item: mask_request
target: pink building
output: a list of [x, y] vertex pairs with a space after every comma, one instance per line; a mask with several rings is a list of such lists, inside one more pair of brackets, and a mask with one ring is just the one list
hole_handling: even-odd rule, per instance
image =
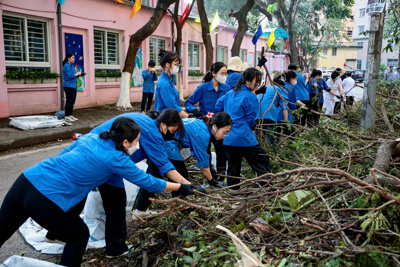
[[[130, 20], [131, 5], [118, 3], [113, 0], [84, 0], [66, 0], [62, 8], [62, 38], [63, 58], [67, 48], [76, 45], [79, 50], [85, 74], [84, 90], [78, 92], [75, 108], [83, 108], [99, 105], [116, 103], [119, 96], [119, 82], [100, 82], [95, 79], [95, 71], [120, 71], [123, 66], [131, 35], [146, 23], [152, 15], [157, 0], [142, 0], [142, 9]], [[46, 69], [56, 73], [60, 73], [57, 12], [56, 0], [3, 0], [0, 5], [3, 11], [0, 29], [3, 34], [0, 35], [0, 75], [4, 75], [6, 71], [19, 69], [28, 70]], [[60, 111], [61, 105], [61, 84], [59, 78], [57, 83], [15, 84], [7, 83], [6, 79], [0, 79], [0, 117], [4, 117]], [[189, 96], [201, 82], [201, 79], [189, 79], [188, 72], [208, 72], [205, 68], [205, 53], [202, 41], [200, 23], [193, 21], [197, 11], [194, 7], [192, 18], [187, 21], [183, 31], [182, 55], [183, 59], [183, 96]], [[135, 80], [131, 89], [131, 102], [140, 102], [142, 89], [140, 78], [141, 70], [147, 68], [147, 64], [151, 58], [159, 66], [157, 55], [159, 49], [173, 50], [173, 21], [171, 16], [166, 14], [154, 34], [142, 43], [142, 49], [137, 60], [138, 65], [133, 74]], [[233, 41], [234, 29], [224, 28], [217, 33], [212, 34], [215, 61], [223, 61], [227, 63]], [[242, 43], [240, 57], [254, 66], [255, 58], [259, 57], [262, 46], [265, 46], [265, 39], [260, 39], [255, 47], [251, 42], [253, 35], [247, 34]], [[279, 62], [273, 62], [274, 57], [269, 54], [271, 73], [273, 69], [280, 70], [282, 60], [278, 57]]]

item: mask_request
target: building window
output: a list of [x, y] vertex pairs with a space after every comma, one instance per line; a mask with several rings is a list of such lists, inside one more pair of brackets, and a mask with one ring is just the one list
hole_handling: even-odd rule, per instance
[[398, 59], [388, 59], [387, 61], [387, 65], [388, 67], [391, 66], [397, 66], [398, 64]]
[[120, 59], [120, 40], [119, 34], [120, 33], [106, 30], [94, 29], [94, 42], [95, 70], [112, 71], [121, 70]]
[[[151, 0], [141, 0], [141, 5], [144, 6], [151, 7]], [[124, 0], [125, 5], [126, 4], [134, 6], [133, 5], [135, 4], [136, 0]]]
[[327, 70], [327, 68], [326, 67], [322, 67], [322, 70]]
[[332, 48], [332, 56], [336, 56], [337, 54], [337, 48]]
[[357, 69], [360, 70], [361, 70], [362, 66], [362, 60], [357, 60]]
[[243, 62], [247, 62], [246, 57], [247, 59], [246, 50], [240, 49], [240, 55], [239, 56], [242, 61]]
[[364, 30], [364, 26], [360, 26], [358, 27], [359, 31], [359, 35], [361, 35], [362, 32], [363, 34]]
[[191, 73], [192, 72], [200, 73], [200, 45], [195, 43], [188, 43], [188, 69]]
[[227, 48], [223, 47], [218, 46], [217, 49], [217, 56], [216, 58], [217, 62], [221, 62], [225, 63], [226, 57], [226, 49]]
[[363, 46], [363, 42], [359, 42], [358, 41], [357, 46], [361, 47], [362, 50]]
[[324, 49], [323, 51], [323, 55], [328, 55], [328, 49]]
[[33, 68], [50, 68], [49, 44], [48, 21], [33, 19], [26, 17], [3, 15], [2, 19], [3, 25], [3, 34], [4, 40], [5, 58], [7, 69], [15, 69], [22, 68], [26, 69]]
[[158, 56], [158, 54], [161, 49], [165, 51], [166, 43], [165, 39], [158, 38], [154, 37], [150, 37], [150, 60], [154, 61], [156, 64], [156, 66], [160, 66], [160, 59]]
[[366, 9], [364, 8], [362, 9], [360, 9], [360, 18], [365, 17], [366, 11]]
[[353, 32], [353, 28], [352, 27], [348, 27], [347, 36], [352, 36]]

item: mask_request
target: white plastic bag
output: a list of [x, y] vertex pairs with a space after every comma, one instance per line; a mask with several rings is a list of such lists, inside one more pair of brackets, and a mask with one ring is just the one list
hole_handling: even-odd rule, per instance
[[15, 255], [9, 258], [0, 265], [0, 267], [62, 267], [62, 265], [60, 265], [41, 260], [25, 257]]
[[65, 123], [65, 121], [61, 120], [60, 120], [55, 116], [41, 115], [37, 115], [39, 116], [31, 116], [13, 117], [9, 119], [11, 120], [9, 124], [9, 125], [16, 128], [23, 130], [29, 130], [43, 128], [62, 127]]

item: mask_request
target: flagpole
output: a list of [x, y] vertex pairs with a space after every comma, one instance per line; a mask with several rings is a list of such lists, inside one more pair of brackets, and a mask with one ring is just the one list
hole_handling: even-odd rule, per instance
[[60, 85], [61, 105], [61, 110], [63, 110], [65, 109], [64, 102], [64, 98], [63, 79], [63, 57], [62, 38], [62, 30], [61, 11], [61, 5], [57, 0], [57, 11], [58, 29], [58, 33], [59, 51], [60, 71]]

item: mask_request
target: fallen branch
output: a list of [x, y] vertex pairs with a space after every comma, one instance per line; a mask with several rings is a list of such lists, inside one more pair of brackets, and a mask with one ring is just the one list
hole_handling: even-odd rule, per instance
[[194, 208], [203, 210], [207, 211], [211, 211], [211, 209], [210, 208], [195, 204], [188, 202], [179, 198], [174, 198], [165, 200], [161, 200], [157, 199], [149, 198], [150, 201], [157, 203], [164, 204], [177, 202]]

